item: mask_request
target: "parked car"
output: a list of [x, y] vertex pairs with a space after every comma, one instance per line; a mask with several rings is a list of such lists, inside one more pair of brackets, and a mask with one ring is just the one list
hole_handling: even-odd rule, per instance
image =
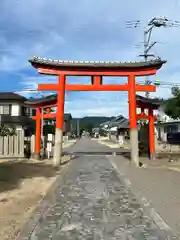
[[170, 144], [180, 144], [180, 132], [176, 132], [174, 133], [168, 133], [167, 136], [167, 142]]

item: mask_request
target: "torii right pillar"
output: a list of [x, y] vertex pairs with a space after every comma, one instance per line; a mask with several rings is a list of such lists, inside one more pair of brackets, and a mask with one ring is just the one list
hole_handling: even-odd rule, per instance
[[149, 121], [149, 144], [150, 156], [150, 160], [155, 160], [155, 135], [154, 126], [154, 122], [153, 109], [151, 108], [148, 109]]
[[137, 126], [136, 107], [136, 97], [135, 80], [135, 76], [132, 72], [128, 77], [128, 94], [129, 108], [129, 112], [130, 130], [130, 136], [131, 154], [131, 160], [134, 165], [138, 167], [139, 165], [139, 157], [138, 138], [138, 131]]
[[63, 134], [64, 116], [64, 106], [65, 94], [65, 90], [66, 78], [64, 74], [63, 73], [59, 75], [58, 84], [59, 84], [57, 100], [57, 104], [56, 121], [56, 126], [55, 139], [54, 158], [53, 163], [54, 167], [56, 167], [60, 165], [61, 161], [62, 152]]

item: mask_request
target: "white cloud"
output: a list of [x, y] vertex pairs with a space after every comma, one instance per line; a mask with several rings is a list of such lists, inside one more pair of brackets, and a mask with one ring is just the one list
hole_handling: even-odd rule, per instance
[[75, 117], [93, 116], [115, 116], [121, 114], [127, 117], [126, 110], [127, 107], [125, 106], [121, 107], [116, 106], [112, 107], [100, 107], [98, 108], [94, 107], [86, 109], [83, 109], [83, 112], [82, 109], [80, 107], [74, 110], [73, 108], [65, 108], [65, 112], [71, 112], [72, 116]]
[[19, 83], [24, 86], [25, 89], [35, 89], [33, 90], [37, 89], [38, 85], [38, 84], [45, 83], [55, 83], [57, 82], [57, 78], [54, 76], [46, 76], [37, 74], [36, 76], [30, 76], [28, 77], [24, 76], [22, 81]]

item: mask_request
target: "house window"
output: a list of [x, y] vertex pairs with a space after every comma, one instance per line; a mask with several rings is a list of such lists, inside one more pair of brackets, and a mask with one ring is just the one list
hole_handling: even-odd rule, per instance
[[0, 106], [0, 114], [5, 115], [10, 115], [11, 113], [11, 105], [2, 105], [4, 106]]
[[30, 109], [27, 107], [22, 107], [22, 116], [29, 116], [30, 114]]
[[11, 105], [5, 105], [3, 108], [3, 113], [9, 115], [11, 114]]
[[31, 116], [36, 116], [36, 109], [31, 109]]
[[2, 116], [3, 112], [3, 106], [0, 106], [0, 113]]
[[169, 125], [164, 127], [164, 132], [167, 133], [173, 133], [178, 132], [178, 125], [176, 124], [172, 124], [174, 125]]

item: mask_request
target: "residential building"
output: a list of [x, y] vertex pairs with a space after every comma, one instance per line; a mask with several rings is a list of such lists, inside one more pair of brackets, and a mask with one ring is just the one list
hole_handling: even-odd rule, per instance
[[111, 132], [115, 132], [115, 134], [118, 130], [119, 128], [119, 130], [122, 129], [128, 129], [129, 127], [129, 120], [123, 116], [122, 115], [118, 115], [118, 116], [113, 118], [109, 121], [103, 123], [99, 126], [103, 129]]
[[126, 137], [128, 137], [129, 127], [129, 120], [123, 116], [121, 115], [119, 115], [113, 118], [109, 121], [105, 122], [100, 125], [101, 129], [102, 129], [108, 132], [109, 136], [109, 138], [113, 140], [113, 141], [117, 141], [122, 144], [123, 144]]
[[[31, 118], [36, 114], [35, 111], [36, 105], [43, 100], [35, 99], [28, 99], [25, 97], [15, 93], [11, 92], [0, 92], [0, 124], [5, 125], [12, 128], [19, 129], [25, 129], [26, 134], [28, 135], [35, 132], [35, 121]], [[64, 136], [70, 136], [72, 132], [72, 117], [70, 113], [66, 113], [68, 114], [64, 114]], [[44, 119], [43, 121], [45, 125], [55, 125], [56, 119]], [[52, 100], [54, 101], [54, 97]]]
[[27, 99], [24, 97], [18, 94], [10, 92], [0, 92], [0, 123], [9, 127], [15, 128], [16, 129], [27, 128], [31, 126], [33, 122], [31, 118], [33, 109], [29, 107], [26, 103]]
[[177, 119], [175, 120], [166, 115], [163, 111], [163, 109], [160, 109], [158, 113], [158, 121], [155, 125], [155, 129], [157, 138], [162, 141], [167, 141], [167, 134], [170, 133], [175, 133], [180, 132], [180, 119]]

